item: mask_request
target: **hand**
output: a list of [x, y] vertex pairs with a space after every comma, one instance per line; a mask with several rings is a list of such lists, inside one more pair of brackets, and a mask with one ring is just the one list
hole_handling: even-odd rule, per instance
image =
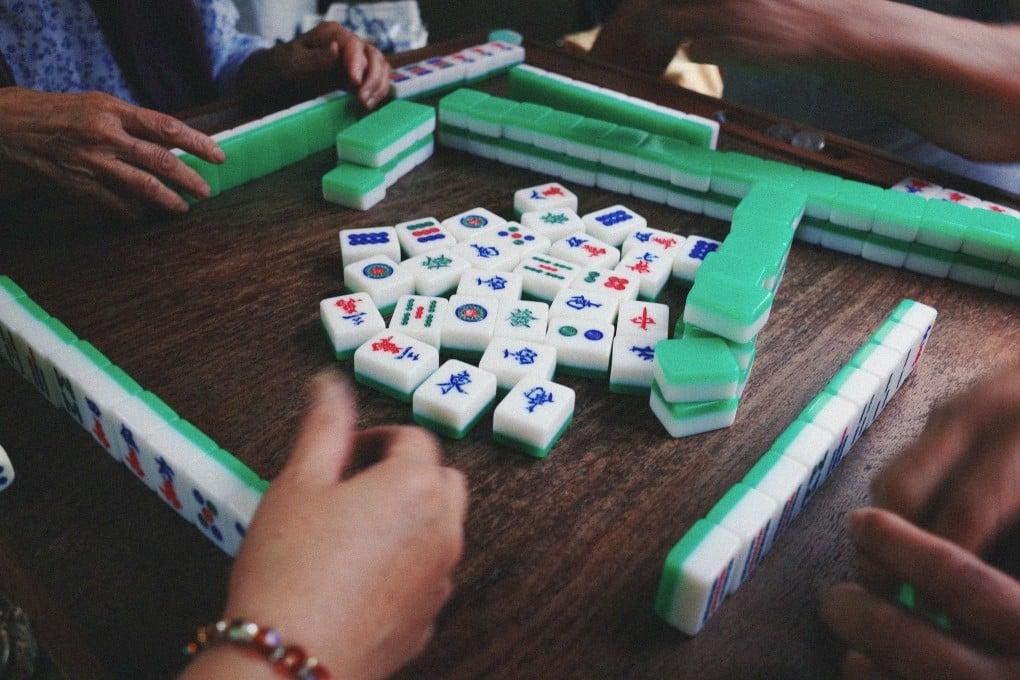
[[[381, 427], [357, 433], [354, 428], [357, 418], [347, 386], [336, 378], [325, 376], [316, 381], [310, 408], [286, 466], [268, 490], [256, 514], [233, 569], [225, 618], [247, 618], [279, 630], [285, 642], [298, 643], [323, 663], [336, 679], [386, 678], [418, 654], [432, 636], [433, 621], [452, 591], [451, 574], [461, 555], [467, 496], [463, 475], [440, 464], [440, 445], [423, 429], [401, 426]], [[347, 479], [340, 480], [355, 454], [382, 457], [379, 462]], [[198, 656], [196, 664], [217, 662], [215, 649]], [[187, 677], [223, 677], [222, 672]], [[232, 652], [222, 649], [220, 659]], [[245, 667], [253, 673], [257, 663]]]
[[845, 679], [884, 678], [959, 680], [1020, 678], [1020, 582], [982, 562], [976, 555], [949, 541], [928, 533], [890, 512], [867, 507], [850, 513], [850, 536], [862, 559], [917, 589], [918, 595], [949, 615], [954, 624], [954, 635], [944, 633], [922, 618], [855, 584], [838, 584], [823, 594], [821, 615], [831, 630], [851, 647], [845, 661], [843, 675]]
[[285, 82], [292, 83], [325, 78], [329, 81], [348, 82], [352, 88], [356, 88], [358, 98], [366, 109], [371, 109], [388, 95], [390, 66], [383, 54], [375, 47], [335, 22], [323, 22], [310, 31], [285, 44], [273, 48], [278, 76]]
[[933, 412], [925, 429], [915, 443], [908, 447], [872, 480], [872, 496], [874, 503], [918, 524], [972, 552], [981, 553], [1007, 528], [1020, 518], [1020, 363], [984, 380], [965, 393], [949, 401]]
[[148, 205], [176, 212], [187, 212], [188, 204], [158, 178], [165, 178], [195, 196], [208, 197], [210, 188], [202, 178], [167, 149], [178, 147], [210, 162], [220, 163], [226, 157], [213, 140], [170, 116], [129, 104], [112, 96], [96, 92], [81, 94], [50, 94], [22, 88], [1, 88], [0, 93], [0, 167], [9, 167], [13, 175], [28, 173], [42, 176], [73, 196], [97, 202], [123, 216], [137, 218]]

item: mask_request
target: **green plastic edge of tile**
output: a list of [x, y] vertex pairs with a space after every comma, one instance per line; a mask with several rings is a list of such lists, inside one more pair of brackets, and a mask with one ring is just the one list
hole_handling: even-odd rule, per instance
[[665, 618], [669, 615], [669, 608], [679, 587], [683, 564], [702, 543], [716, 525], [706, 519], [698, 519], [670, 550], [664, 562], [657, 591], [654, 608], [659, 616]]
[[573, 422], [574, 415], [571, 413], [552, 438], [549, 444], [545, 447], [538, 447], [503, 433], [493, 431], [492, 436], [494, 442], [505, 447], [509, 448], [536, 458], [542, 459], [546, 458], [551, 451], [556, 445]]

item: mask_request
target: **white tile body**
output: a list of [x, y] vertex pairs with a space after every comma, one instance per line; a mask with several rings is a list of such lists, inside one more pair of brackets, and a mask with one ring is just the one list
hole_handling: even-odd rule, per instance
[[492, 271], [477, 269], [468, 269], [462, 276], [455, 294], [461, 295], [489, 297], [501, 301], [510, 301], [519, 300], [522, 290], [523, 277], [518, 272]]
[[441, 328], [446, 309], [449, 303], [447, 299], [436, 297], [409, 295], [400, 297], [395, 307], [389, 325], [389, 330], [395, 330], [439, 349], [441, 344]]
[[639, 297], [650, 300], [655, 299], [660, 295], [670, 277], [673, 267], [673, 259], [668, 255], [655, 249], [640, 247], [627, 252], [616, 267], [617, 271], [639, 278]]
[[363, 292], [368, 294], [382, 313], [387, 313], [400, 297], [414, 292], [414, 279], [406, 269], [401, 269], [396, 262], [385, 256], [378, 256], [352, 263], [344, 268], [344, 282], [347, 288], [353, 292]]
[[498, 310], [498, 316], [494, 330], [494, 338], [512, 338], [533, 341], [541, 341], [545, 338], [549, 317], [549, 305], [543, 302], [516, 300], [501, 301]]
[[746, 487], [744, 496], [727, 512], [719, 519], [718, 524], [728, 530], [740, 540], [740, 547], [729, 580], [727, 588], [729, 593], [733, 593], [752, 576], [757, 565], [767, 552], [775, 538], [775, 526], [771, 521], [778, 508], [778, 504], [772, 499], [751, 487]]
[[471, 268], [471, 263], [468, 257], [451, 249], [441, 249], [411, 258], [402, 262], [400, 266], [412, 277], [414, 292], [420, 295], [435, 296], [445, 296], [455, 290], [464, 272]]
[[539, 210], [548, 210], [560, 208], [567, 208], [576, 212], [578, 205], [577, 196], [561, 184], [553, 182], [525, 188], [516, 191], [514, 195], [514, 207], [515, 211], [522, 214], [528, 212]]
[[524, 227], [514, 222], [508, 222], [507, 224], [485, 233], [479, 240], [506, 248], [507, 250], [516, 254], [518, 261], [533, 254], [546, 253], [551, 245], [551, 240], [547, 237]]
[[434, 347], [410, 336], [387, 329], [376, 334], [355, 351], [354, 358], [354, 371], [397, 391], [408, 395], [438, 368], [439, 351]]
[[480, 367], [496, 376], [498, 387], [507, 391], [525, 377], [537, 377], [547, 380], [552, 380], [556, 365], [556, 349], [544, 343], [512, 338], [495, 337], [488, 345], [479, 363]]
[[617, 336], [627, 336], [644, 339], [645, 342], [653, 345], [659, 340], [667, 338], [669, 333], [669, 308], [666, 304], [633, 300], [621, 303], [618, 313], [616, 332]]
[[557, 294], [550, 306], [550, 318], [588, 319], [611, 324], [615, 322], [620, 301], [616, 296], [606, 292], [598, 291], [580, 291], [568, 288]]
[[740, 540], [729, 531], [716, 525], [694, 549], [681, 566], [681, 570], [666, 619], [670, 624], [688, 635], [696, 635], [723, 602], [727, 594], [727, 587], [740, 547]]
[[355, 293], [323, 299], [320, 303], [320, 318], [336, 355], [351, 353], [366, 340], [377, 332], [385, 328], [385, 323], [375, 304], [367, 293]]
[[558, 365], [569, 370], [597, 373], [608, 372], [612, 348], [614, 328], [610, 323], [595, 321], [587, 319], [557, 318], [553, 317], [550, 321], [545, 343], [556, 348]]
[[638, 277], [626, 272], [622, 272], [600, 267], [587, 267], [582, 270], [570, 285], [570, 289], [586, 292], [597, 292], [611, 295], [618, 298], [621, 303], [636, 300], [640, 289], [640, 282]]
[[472, 267], [492, 271], [510, 271], [519, 264], [520, 256], [510, 247], [499, 243], [495, 243], [483, 237], [463, 242], [454, 248], [454, 252], [467, 259]]
[[449, 248], [456, 244], [456, 238], [445, 229], [438, 220], [432, 217], [426, 217], [399, 223], [394, 227], [402, 250], [406, 258], [415, 257], [439, 249]]
[[617, 336], [613, 342], [610, 377], [610, 384], [636, 388], [650, 388], [654, 378], [654, 357], [655, 341], [646, 337], [636, 336]]
[[647, 228], [647, 220], [629, 208], [620, 204], [585, 214], [582, 218], [586, 233], [614, 247], [618, 247], [636, 230]]
[[399, 261], [401, 257], [401, 251], [396, 230], [392, 227], [374, 227], [340, 230], [339, 237], [343, 267], [367, 258], [378, 256], [384, 256], [394, 261]]
[[443, 318], [442, 333], [444, 350], [475, 352], [480, 353], [484, 351], [492, 337], [495, 329], [499, 306], [498, 301], [487, 297], [454, 295], [449, 299], [450, 303]]
[[497, 406], [493, 418], [493, 431], [542, 449], [547, 446], [573, 415], [575, 403], [575, 394], [573, 390], [563, 385], [539, 378], [525, 378], [518, 382]]
[[621, 251], [625, 253], [636, 247], [641, 247], [660, 250], [668, 255], [672, 261], [683, 249], [686, 242], [686, 237], [666, 231], [647, 228], [637, 229], [630, 234], [621, 246]]
[[12, 463], [8, 455], [4, 449], [0, 446], [0, 493], [11, 486], [15, 478], [15, 471]]
[[681, 251], [675, 255], [673, 267], [673, 277], [686, 281], [693, 282], [697, 271], [708, 254], [718, 249], [722, 242], [696, 235], [689, 235]]
[[574, 210], [567, 208], [558, 208], [524, 212], [520, 219], [522, 225], [536, 233], [544, 236], [552, 242], [575, 233], [584, 231], [584, 223]]
[[442, 222], [443, 228], [448, 232], [459, 242], [465, 242], [477, 239], [483, 233], [494, 228], [506, 226], [506, 220], [484, 208], [478, 207], [458, 214], [448, 218]]
[[568, 287], [578, 275], [581, 269], [581, 265], [546, 255], [533, 255], [523, 260], [514, 270], [522, 275], [522, 289], [523, 293], [536, 299], [551, 302], [560, 291]]
[[583, 266], [613, 268], [620, 261], [620, 253], [618, 249], [597, 239], [582, 233], [577, 233], [553, 242], [549, 250], [549, 256], [569, 261]]
[[454, 430], [462, 430], [475, 420], [491, 405], [497, 394], [497, 378], [489, 371], [451, 358], [445, 362], [415, 390], [412, 403], [414, 413], [445, 425]]
[[776, 508], [771, 518], [774, 528], [772, 544], [799, 513], [806, 499], [806, 490], [811, 477], [811, 471], [802, 464], [786, 457], [780, 457], [773, 465], [752, 487], [776, 501]]

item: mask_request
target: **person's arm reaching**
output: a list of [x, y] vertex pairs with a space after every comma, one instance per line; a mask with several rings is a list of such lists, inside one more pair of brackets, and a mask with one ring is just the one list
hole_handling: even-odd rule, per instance
[[[356, 431], [357, 416], [347, 385], [333, 377], [321, 377], [315, 386], [311, 405], [286, 466], [270, 486], [259, 508], [233, 568], [224, 618], [244, 618], [278, 630], [285, 642], [299, 644], [337, 679], [352, 680], [387, 677], [420, 653], [431, 637], [435, 618], [452, 592], [452, 574], [463, 550], [463, 526], [467, 503], [466, 479], [458, 472], [442, 465], [439, 445], [432, 435], [416, 427], [392, 426]], [[184, 680], [233, 677], [278, 678], [266, 662], [246, 650], [225, 645], [201, 652], [183, 674]], [[380, 462], [345, 479], [344, 474], [356, 455]]]
[[795, 68], [819, 72], [844, 83], [938, 145], [977, 161], [1020, 161], [1020, 136], [1015, 133], [1020, 113], [1020, 24], [988, 24], [946, 16], [888, 0], [849, 3], [831, 0], [625, 0], [594, 43], [593, 56], [651, 73], [661, 73], [681, 43], [690, 42], [689, 54], [695, 61]]

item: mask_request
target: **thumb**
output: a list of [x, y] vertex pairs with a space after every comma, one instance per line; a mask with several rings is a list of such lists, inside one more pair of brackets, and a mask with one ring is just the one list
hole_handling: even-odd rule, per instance
[[353, 397], [347, 383], [330, 371], [319, 374], [312, 382], [310, 403], [289, 458], [281, 474], [302, 485], [315, 486], [328, 486], [337, 484], [344, 469], [350, 461], [353, 448], [352, 444], [357, 415]]

